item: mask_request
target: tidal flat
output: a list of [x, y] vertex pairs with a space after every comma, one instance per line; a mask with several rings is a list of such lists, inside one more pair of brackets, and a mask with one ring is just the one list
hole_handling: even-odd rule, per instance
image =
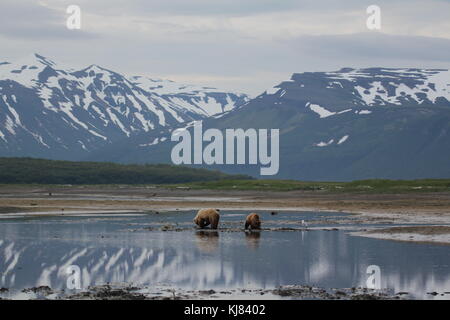
[[[287, 211], [270, 212], [256, 210], [264, 223], [261, 231], [244, 231], [243, 222], [247, 212], [240, 210], [222, 210], [219, 230], [197, 229], [191, 222], [197, 211], [183, 211], [110, 214], [94, 213], [68, 216], [12, 217], [0, 220], [0, 273], [0, 296], [4, 299], [450, 299], [450, 251], [447, 245], [393, 241], [355, 236], [351, 232], [373, 227], [373, 223], [361, 224], [352, 214], [312, 211], [301, 212]], [[376, 264], [381, 270], [381, 290], [367, 289], [367, 267]], [[68, 267], [76, 265], [80, 271], [80, 289], [68, 289]], [[386, 226], [378, 221], [376, 227]]]

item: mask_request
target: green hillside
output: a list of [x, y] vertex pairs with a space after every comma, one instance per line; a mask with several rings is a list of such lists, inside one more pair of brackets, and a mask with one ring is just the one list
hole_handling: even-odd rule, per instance
[[217, 171], [162, 164], [142, 165], [126, 165], [104, 162], [81, 162], [61, 161], [27, 158], [0, 158], [0, 184], [155, 184], [182, 183], [204, 181], [214, 181], [224, 179], [249, 179], [249, 176], [241, 175], [230, 175]]

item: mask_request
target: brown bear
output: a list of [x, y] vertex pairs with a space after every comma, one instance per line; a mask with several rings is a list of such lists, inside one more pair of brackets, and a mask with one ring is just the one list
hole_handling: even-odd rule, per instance
[[255, 213], [252, 213], [247, 216], [245, 224], [245, 229], [248, 229], [250, 226], [250, 229], [260, 229], [261, 227], [261, 221], [259, 215]]
[[220, 217], [219, 210], [217, 209], [202, 209], [200, 210], [199, 210], [196, 216], [193, 221], [196, 224], [201, 228], [203, 228], [209, 225], [211, 225], [211, 229], [217, 229], [218, 227]]

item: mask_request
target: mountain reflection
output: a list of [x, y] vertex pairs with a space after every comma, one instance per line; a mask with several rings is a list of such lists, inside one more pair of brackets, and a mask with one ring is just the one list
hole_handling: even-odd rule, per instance
[[135, 285], [150, 285], [163, 284], [181, 288], [196, 289], [272, 288], [280, 285], [305, 284], [329, 288], [364, 286], [367, 280], [366, 267], [373, 264], [380, 266], [382, 286], [395, 290], [413, 293], [418, 297], [429, 297], [425, 293], [450, 291], [450, 277], [449, 272], [450, 258], [448, 247], [387, 241], [348, 236], [343, 232], [315, 231], [293, 232], [219, 232], [215, 231], [145, 232], [114, 231], [81, 228], [60, 233], [57, 238], [43, 225], [26, 230], [10, 228], [2, 234], [0, 241], [0, 287], [22, 289], [46, 284], [54, 289], [65, 289], [68, 265], [76, 265], [80, 267], [83, 287], [97, 284], [125, 282]]

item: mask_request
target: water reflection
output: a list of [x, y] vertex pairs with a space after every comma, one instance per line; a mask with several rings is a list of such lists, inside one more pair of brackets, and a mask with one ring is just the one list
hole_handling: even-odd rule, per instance
[[196, 231], [195, 235], [197, 239], [196, 243], [199, 250], [206, 253], [211, 253], [216, 251], [219, 247], [219, 232], [217, 231], [212, 230], [210, 231]]
[[245, 237], [247, 245], [248, 248], [253, 249], [258, 249], [260, 241], [261, 233], [260, 231], [246, 231], [245, 233]]
[[[110, 282], [126, 282], [139, 285], [166, 284], [188, 289], [272, 288], [279, 285], [306, 284], [330, 288], [365, 286], [367, 278], [366, 267], [373, 264], [380, 266], [382, 274], [382, 287], [414, 293], [417, 298], [433, 298], [427, 292], [450, 292], [450, 252], [448, 246], [417, 244], [352, 237], [340, 231], [270, 232], [266, 231], [248, 232], [222, 232], [206, 230], [173, 232], [130, 230], [130, 225], [146, 226], [149, 218], [130, 217], [119, 219], [95, 219], [67, 218], [9, 222], [0, 222], [0, 287], [15, 288], [19, 289], [42, 285], [47, 285], [55, 289], [65, 287], [67, 277], [66, 270], [69, 265], [78, 265], [81, 269], [83, 287]], [[283, 218], [281, 213], [275, 217]], [[178, 217], [169, 218], [178, 221]]]

